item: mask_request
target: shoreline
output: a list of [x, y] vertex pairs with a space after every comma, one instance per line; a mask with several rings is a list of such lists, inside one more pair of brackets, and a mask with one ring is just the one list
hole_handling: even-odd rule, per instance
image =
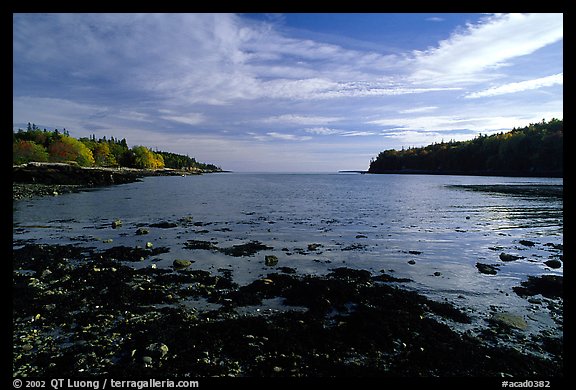
[[402, 169], [398, 170], [378, 170], [356, 171], [365, 174], [383, 175], [388, 174], [411, 175], [431, 175], [464, 176], [478, 176], [501, 177], [519, 177], [542, 178], [563, 178], [563, 172], [537, 172], [515, 171], [478, 171], [442, 170], [430, 170], [408, 169]]
[[105, 167], [81, 167], [74, 164], [60, 163], [44, 163], [33, 162], [26, 164], [13, 166], [12, 174], [13, 180], [13, 201], [35, 197], [50, 196], [81, 191], [85, 189], [135, 182], [146, 176], [177, 176], [200, 175], [208, 172], [197, 170], [181, 170], [168, 168], [158, 169], [117, 168]]

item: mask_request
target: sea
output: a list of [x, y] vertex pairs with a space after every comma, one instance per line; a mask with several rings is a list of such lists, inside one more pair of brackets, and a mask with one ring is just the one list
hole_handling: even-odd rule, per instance
[[[192, 260], [192, 268], [215, 272], [227, 270], [237, 284], [244, 285], [281, 269], [304, 275], [324, 275], [339, 267], [368, 270], [374, 275], [386, 274], [412, 280], [398, 285], [439, 301], [448, 302], [467, 312], [474, 320], [472, 326], [484, 325], [492, 312], [501, 311], [523, 316], [528, 324], [528, 332], [561, 333], [561, 327], [546, 308], [516, 294], [513, 290], [530, 276], [563, 275], [563, 265], [552, 269], [545, 262], [552, 259], [563, 260], [563, 179], [432, 175], [380, 175], [349, 173], [216, 173], [202, 175], [145, 177], [140, 182], [91, 189], [76, 193], [13, 201], [13, 247], [18, 248], [26, 244], [73, 245], [101, 249], [115, 246], [169, 248], [166, 252], [138, 262], [126, 263], [132, 267], [171, 268], [175, 259]], [[186, 242], [209, 242], [216, 248], [227, 248], [257, 241], [269, 247], [254, 254], [236, 257], [219, 250], [190, 249]], [[496, 275], [480, 273], [476, 263], [495, 265]], [[209, 304], [191, 299], [187, 304], [200, 310], [209, 308]], [[272, 255], [279, 259], [276, 265], [267, 264], [265, 258]], [[517, 257], [515, 261], [501, 261], [501, 253]], [[274, 310], [282, 310], [281, 301], [268, 302]]]

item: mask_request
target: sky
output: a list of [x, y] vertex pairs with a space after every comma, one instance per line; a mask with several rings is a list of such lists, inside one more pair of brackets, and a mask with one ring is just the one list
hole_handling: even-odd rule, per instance
[[65, 128], [72, 137], [125, 137], [129, 146], [143, 145], [152, 149], [177, 153], [236, 172], [334, 172], [340, 170], [367, 170], [371, 159], [384, 150], [423, 146], [436, 142], [471, 139], [554, 118], [563, 119], [563, 15], [558, 13], [514, 14], [341, 13], [237, 14], [180, 13], [164, 14], [81, 13], [43, 14], [13, 14], [13, 129], [26, 128], [28, 121], [48, 130]]

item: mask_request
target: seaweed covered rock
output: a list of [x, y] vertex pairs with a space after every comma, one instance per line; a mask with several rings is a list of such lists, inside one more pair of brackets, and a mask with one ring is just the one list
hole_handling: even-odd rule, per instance
[[539, 277], [528, 276], [528, 280], [522, 282], [520, 286], [513, 287], [513, 291], [522, 296], [533, 296], [539, 294], [548, 298], [563, 298], [563, 277], [556, 275], [543, 275]]

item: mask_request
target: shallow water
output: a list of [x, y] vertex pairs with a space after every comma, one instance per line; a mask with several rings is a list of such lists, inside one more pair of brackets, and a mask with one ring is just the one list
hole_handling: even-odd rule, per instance
[[[448, 301], [466, 310], [481, 324], [494, 308], [526, 316], [531, 332], [546, 330], [556, 333], [560, 330], [547, 313], [511, 291], [530, 275], [554, 274], [562, 276], [563, 268], [550, 269], [543, 262], [562, 255], [563, 231], [563, 201], [556, 191], [521, 191], [533, 187], [558, 189], [563, 179], [408, 175], [315, 174], [211, 174], [200, 176], [172, 177], [146, 177], [144, 181], [59, 196], [17, 201], [13, 205], [13, 236], [15, 248], [25, 243], [68, 244], [104, 249], [119, 245], [144, 247], [149, 241], [155, 247], [167, 247], [170, 251], [147, 260], [127, 264], [136, 267], [170, 268], [175, 259], [193, 260], [192, 268], [217, 272], [222, 269], [231, 270], [235, 282], [243, 285], [277, 271], [277, 267], [292, 267], [299, 273], [326, 274], [330, 269], [343, 266], [368, 270], [377, 275], [382, 270], [398, 278], [411, 278], [413, 282], [402, 284], [433, 298]], [[251, 256], [233, 257], [219, 251], [202, 249], [185, 249], [187, 240], [208, 241], [222, 249], [256, 240], [270, 247]], [[477, 262], [500, 265], [496, 276], [481, 274], [475, 266]], [[523, 257], [513, 262], [502, 262], [499, 258], [500, 252]], [[265, 255], [278, 256], [278, 266], [265, 266]], [[161, 222], [177, 224], [166, 228], [149, 226]], [[112, 229], [112, 221], [122, 220], [122, 226]], [[148, 234], [135, 234], [139, 227], [147, 229]], [[274, 308], [282, 305], [273, 301]], [[513, 187], [515, 191], [501, 191]]]

